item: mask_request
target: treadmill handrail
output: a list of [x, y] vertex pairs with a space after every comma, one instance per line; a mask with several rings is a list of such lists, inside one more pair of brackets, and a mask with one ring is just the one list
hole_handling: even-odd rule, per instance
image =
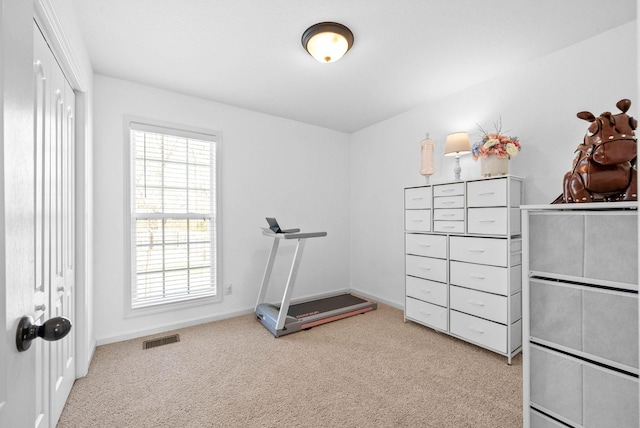
[[261, 228], [264, 236], [274, 238], [272, 246], [260, 289], [258, 299], [254, 311], [257, 310], [258, 306], [264, 302], [272, 271], [280, 240], [283, 239], [296, 239], [297, 243], [293, 261], [291, 266], [289, 275], [285, 287], [284, 295], [281, 304], [276, 326], [276, 330], [281, 330], [284, 326], [294, 286], [298, 268], [307, 238], [323, 237], [327, 235], [327, 232], [308, 232], [276, 233], [268, 228]]
[[274, 233], [271, 229], [267, 228], [262, 228], [262, 235], [278, 239], [304, 239], [309, 238], [322, 237], [327, 236], [327, 232], [303, 232], [281, 233]]

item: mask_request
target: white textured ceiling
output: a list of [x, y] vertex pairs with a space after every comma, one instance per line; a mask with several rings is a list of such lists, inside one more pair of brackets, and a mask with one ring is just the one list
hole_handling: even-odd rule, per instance
[[[636, 0], [249, 0], [73, 0], [95, 73], [128, 80], [341, 131], [352, 132], [506, 72], [530, 61], [636, 19]], [[331, 64], [320, 64], [303, 50], [300, 39], [306, 27], [322, 21], [336, 21], [348, 26], [356, 36], [354, 46], [342, 60]], [[598, 55], [607, 53], [594, 53], [594, 58], [585, 58], [585, 66]]]

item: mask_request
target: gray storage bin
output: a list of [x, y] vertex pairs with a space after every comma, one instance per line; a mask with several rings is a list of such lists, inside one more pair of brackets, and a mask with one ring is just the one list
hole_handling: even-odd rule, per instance
[[638, 379], [597, 367], [584, 366], [584, 393], [583, 397], [584, 415], [584, 428], [600, 427], [604, 428], [615, 427], [638, 427], [640, 422], [638, 412]]
[[613, 362], [620, 363], [638, 369], [639, 352], [638, 343], [638, 295], [630, 293], [618, 293], [614, 294], [596, 289], [591, 289], [583, 292], [583, 351], [589, 354], [605, 358]]
[[577, 350], [582, 350], [582, 327], [581, 323], [582, 315], [582, 290], [559, 285], [561, 283], [552, 283], [531, 278], [529, 283], [530, 291], [529, 295], [530, 307], [530, 337], [541, 339]]
[[638, 368], [638, 298], [636, 293], [612, 291], [586, 286], [547, 281], [531, 278], [530, 283], [530, 335], [533, 341], [540, 339], [587, 354], [586, 357], [625, 369]]
[[531, 212], [529, 218], [530, 240], [530, 270], [538, 272], [603, 281], [605, 283], [613, 283], [630, 284], [636, 291], [638, 282], [637, 217], [634, 212], [620, 213], [605, 212], [586, 213], [582, 212], [562, 213], [547, 213]]
[[536, 405], [563, 417], [581, 424], [583, 411], [582, 396], [583, 387], [582, 376], [582, 366], [578, 361], [566, 358], [543, 348], [532, 345], [530, 351], [531, 372], [536, 374], [531, 377], [530, 396], [532, 404]]
[[[529, 217], [530, 268], [536, 271], [577, 276], [582, 276], [584, 265], [583, 255], [584, 249], [584, 216], [572, 214], [548, 214], [532, 212]], [[571, 262], [567, 263], [568, 255]]]
[[531, 377], [530, 396], [532, 405], [553, 416], [570, 423], [578, 424], [586, 428], [639, 427], [638, 405], [639, 391], [637, 378], [603, 367], [594, 365], [579, 359], [531, 344], [531, 371], [537, 375]]
[[560, 423], [550, 418], [549, 417], [534, 410], [530, 410], [530, 428], [566, 428], [566, 425]]
[[626, 214], [606, 215], [605, 214], [588, 216], [585, 221], [585, 244], [584, 277], [589, 278], [633, 284], [638, 284], [638, 248], [637, 244], [638, 236], [638, 222], [637, 215]]

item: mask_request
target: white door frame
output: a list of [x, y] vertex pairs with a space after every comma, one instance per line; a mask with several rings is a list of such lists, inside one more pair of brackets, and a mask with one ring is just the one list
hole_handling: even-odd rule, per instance
[[76, 303], [74, 325], [76, 337], [76, 376], [81, 377], [86, 376], [96, 343], [93, 333], [92, 310], [93, 285], [92, 272], [90, 261], [92, 257], [92, 199], [91, 194], [92, 180], [91, 176], [92, 154], [91, 145], [89, 99], [85, 78], [82, 74], [75, 56], [67, 39], [50, 0], [34, 0], [34, 17], [63, 72], [76, 94], [76, 123], [75, 127], [76, 137], [76, 244], [76, 276], [75, 299]]

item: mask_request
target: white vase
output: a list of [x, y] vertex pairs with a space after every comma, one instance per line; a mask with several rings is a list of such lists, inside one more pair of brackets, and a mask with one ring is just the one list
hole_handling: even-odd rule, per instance
[[508, 174], [509, 170], [509, 158], [501, 158], [496, 155], [489, 155], [486, 157], [480, 158], [481, 164], [481, 175], [484, 177], [491, 177]]

